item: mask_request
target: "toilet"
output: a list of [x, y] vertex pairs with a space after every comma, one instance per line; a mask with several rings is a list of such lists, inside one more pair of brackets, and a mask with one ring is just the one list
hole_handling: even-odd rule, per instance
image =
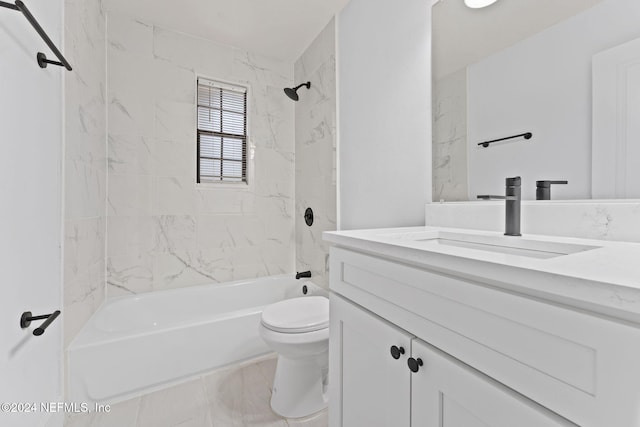
[[328, 403], [327, 386], [328, 361], [329, 317], [329, 300], [322, 296], [309, 296], [284, 300], [268, 306], [263, 310], [259, 330], [261, 336], [270, 348], [278, 353], [277, 366], [272, 390], [271, 407], [275, 413], [287, 418], [295, 418], [304, 417], [326, 408]]

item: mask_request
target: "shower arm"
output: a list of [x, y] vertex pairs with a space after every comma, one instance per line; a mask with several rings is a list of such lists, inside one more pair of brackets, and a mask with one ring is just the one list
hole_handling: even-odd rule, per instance
[[310, 89], [310, 82], [308, 82], [300, 84], [292, 89], [295, 91], [297, 91], [300, 87], [305, 86], [308, 88], [306, 89]]

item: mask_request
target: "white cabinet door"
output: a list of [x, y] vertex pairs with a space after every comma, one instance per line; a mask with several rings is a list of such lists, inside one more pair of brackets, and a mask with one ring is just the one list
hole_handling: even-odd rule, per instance
[[[337, 296], [333, 293], [330, 298], [331, 302], [330, 368], [330, 427], [410, 427], [410, 372], [407, 367], [407, 358], [410, 353], [411, 335]], [[397, 359], [392, 354], [391, 349], [395, 345], [393, 352]]]
[[478, 372], [423, 342], [417, 339], [412, 342], [412, 358], [421, 360], [422, 364], [412, 376], [411, 383], [411, 406], [412, 418], [411, 427], [563, 427], [575, 425], [529, 400]]

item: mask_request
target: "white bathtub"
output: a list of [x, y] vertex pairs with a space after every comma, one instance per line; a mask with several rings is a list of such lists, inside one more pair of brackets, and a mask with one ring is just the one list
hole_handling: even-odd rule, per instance
[[112, 403], [137, 396], [193, 377], [219, 367], [249, 359], [271, 352], [257, 332], [263, 306], [285, 299], [302, 295], [302, 286], [307, 285], [310, 295], [326, 292], [309, 281], [297, 280], [291, 274], [220, 284], [205, 285], [108, 299], [88, 321], [68, 348], [68, 367], [69, 397], [72, 402]]

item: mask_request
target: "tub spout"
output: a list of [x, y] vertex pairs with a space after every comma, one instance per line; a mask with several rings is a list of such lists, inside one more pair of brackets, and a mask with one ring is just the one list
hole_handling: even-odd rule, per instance
[[297, 272], [296, 277], [296, 279], [305, 278], [310, 278], [311, 276], [311, 271], [307, 271], [303, 272]]

